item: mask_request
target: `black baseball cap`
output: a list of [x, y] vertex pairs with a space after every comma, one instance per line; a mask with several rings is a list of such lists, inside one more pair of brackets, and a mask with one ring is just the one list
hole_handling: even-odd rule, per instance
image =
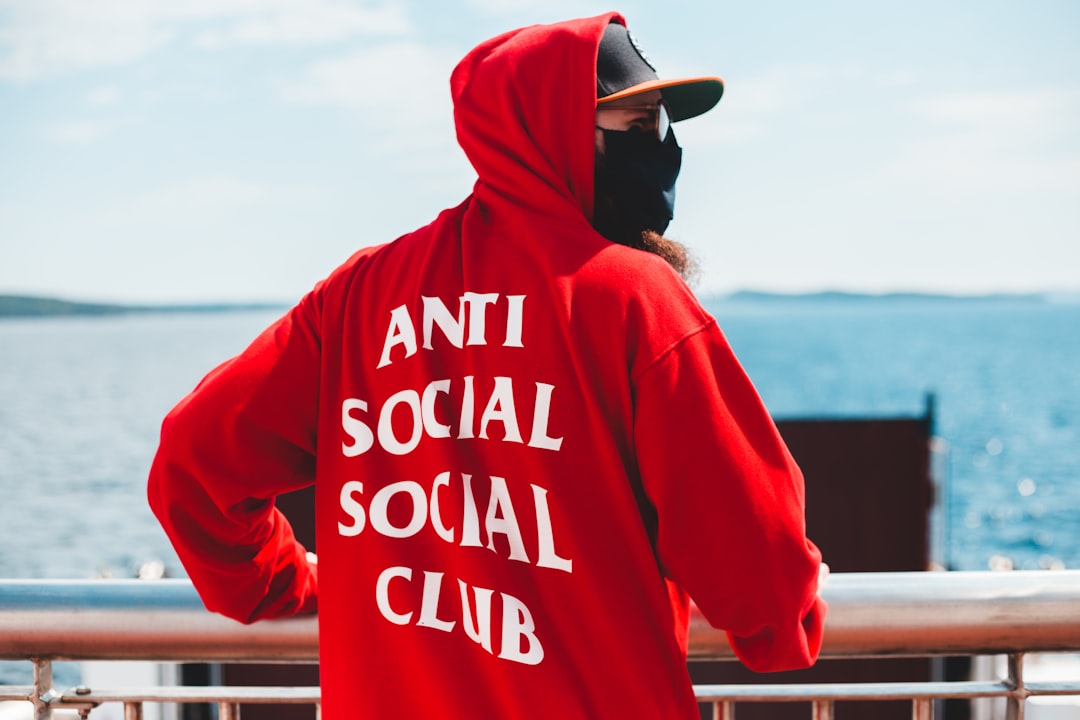
[[672, 122], [688, 119], [704, 113], [713, 108], [720, 100], [725, 87], [720, 77], [703, 77], [668, 80], [661, 80], [658, 76], [656, 70], [627, 28], [613, 21], [606, 27], [599, 46], [597, 62], [597, 102], [603, 103], [655, 89], [660, 91]]

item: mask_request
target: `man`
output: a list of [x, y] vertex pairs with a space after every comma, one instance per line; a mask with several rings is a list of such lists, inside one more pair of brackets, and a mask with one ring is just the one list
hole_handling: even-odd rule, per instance
[[699, 115], [714, 107], [724, 91], [720, 78], [702, 78], [660, 82], [653, 67], [624, 26], [617, 23], [608, 23], [601, 38], [597, 63], [597, 104], [593, 226], [608, 239], [660, 255], [687, 280], [695, 268], [683, 245], [662, 236], [673, 216], [675, 182], [681, 166], [681, 151], [671, 129], [671, 107], [677, 112], [676, 119], [680, 120]]
[[[717, 326], [670, 264], [681, 253], [662, 236], [670, 211], [678, 151], [666, 122], [704, 112], [720, 98], [718, 79], [662, 84], [633, 45], [618, 14], [511, 31], [479, 45], [456, 67], [451, 80], [459, 140], [479, 175], [470, 197], [429, 225], [386, 245], [360, 250], [237, 357], [214, 370], [166, 419], [150, 479], [149, 499], [208, 608], [247, 621], [319, 609], [323, 718], [697, 718], [685, 664], [689, 595], [713, 624], [726, 630], [741, 660], [758, 670], [809, 666], [819, 650], [825, 609], [816, 593], [820, 554], [805, 537], [802, 477]], [[315, 484], [318, 575], [273, 502], [275, 495]]]

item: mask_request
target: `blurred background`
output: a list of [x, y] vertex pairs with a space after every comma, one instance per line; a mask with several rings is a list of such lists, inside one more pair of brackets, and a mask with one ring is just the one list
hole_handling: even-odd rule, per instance
[[[1066, 2], [911, 2], [900, 8], [854, 1], [734, 3], [676, 0], [664, 3], [629, 2], [620, 9], [663, 77], [721, 74], [728, 88], [717, 110], [676, 127], [686, 154], [672, 236], [687, 242], [703, 264], [696, 291], [719, 320], [775, 418], [905, 418], [925, 419], [933, 453], [929, 562], [958, 569], [1080, 567], [1080, 44], [1080, 6]], [[131, 576], [150, 561], [184, 574], [146, 507], [143, 488], [161, 418], [210, 368], [237, 351], [355, 249], [409, 232], [467, 196], [474, 177], [454, 138], [447, 79], [457, 60], [477, 42], [512, 27], [605, 11], [593, 2], [352, 2], [344, 0], [97, 0], [0, 0], [0, 293], [132, 306], [225, 305], [228, 312], [117, 313], [0, 320], [0, 577]]]
[[457, 60], [477, 42], [514, 27], [619, 9], [663, 76], [717, 74], [727, 81], [726, 95], [714, 112], [676, 126], [685, 157], [672, 236], [693, 246], [705, 268], [697, 289], [704, 294], [746, 289], [793, 292], [838, 289], [872, 292], [907, 290], [957, 293], [1075, 291], [1080, 259], [1080, 6], [1067, 0], [870, 3], [853, 0], [730, 2], [709, 0], [629, 1], [616, 8], [593, 0], [469, 0], [458, 2], [311, 0], [0, 0], [0, 291], [124, 302], [295, 300], [359, 246], [386, 241], [417, 227], [468, 194], [474, 176], [453, 135], [448, 77]]
[[[1080, 43], [1080, 4], [1065, 0], [874, 3], [857, 0], [729, 2], [706, 0], [627, 1], [617, 8], [590, 0], [472, 0], [461, 2], [310, 0], [0, 0], [0, 296], [31, 296], [118, 306], [55, 306], [0, 297], [0, 579], [185, 574], [145, 503], [145, 484], [162, 416], [216, 364], [235, 353], [357, 248], [408, 233], [467, 196], [475, 176], [455, 142], [448, 77], [458, 59], [479, 41], [514, 27], [619, 9], [662, 76], [721, 75], [728, 89], [716, 110], [675, 127], [685, 153], [672, 236], [688, 244], [703, 266], [695, 289], [722, 326], [769, 409], [805, 456], [811, 528], [831, 527], [833, 547], [906, 553], [904, 563], [966, 570], [1080, 568]], [[912, 463], [901, 467], [876, 450], [865, 429], [881, 429]], [[192, 305], [202, 311], [130, 312], [131, 306]], [[25, 682], [26, 669], [0, 663], [0, 680]], [[835, 428], [835, 444], [819, 441], [823, 427]]]

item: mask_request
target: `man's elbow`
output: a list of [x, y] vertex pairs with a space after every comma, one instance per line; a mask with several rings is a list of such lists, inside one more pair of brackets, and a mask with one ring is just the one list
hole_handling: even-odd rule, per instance
[[810, 667], [817, 661], [822, 645], [827, 605], [820, 596], [816, 596], [809, 609], [800, 620], [784, 626], [767, 626], [751, 636], [740, 637], [728, 632], [729, 641], [739, 660], [752, 671], [765, 673], [804, 669]]

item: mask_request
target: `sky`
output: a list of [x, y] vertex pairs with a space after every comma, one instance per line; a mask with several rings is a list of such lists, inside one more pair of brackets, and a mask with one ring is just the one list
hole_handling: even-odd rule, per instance
[[618, 6], [593, 0], [385, 0], [0, 0], [0, 294], [49, 295], [75, 300], [130, 302], [295, 301], [358, 248], [409, 233], [469, 194], [475, 175], [454, 139], [448, 78], [456, 62], [476, 43], [513, 27], [619, 10], [663, 77], [721, 75], [726, 96], [712, 113], [675, 125], [685, 155], [671, 236], [688, 244], [703, 268], [695, 287], [701, 295], [747, 289], [781, 292], [1077, 292], [1080, 281], [1080, 2], [1065, 0], [801, 1], [629, 0]]

